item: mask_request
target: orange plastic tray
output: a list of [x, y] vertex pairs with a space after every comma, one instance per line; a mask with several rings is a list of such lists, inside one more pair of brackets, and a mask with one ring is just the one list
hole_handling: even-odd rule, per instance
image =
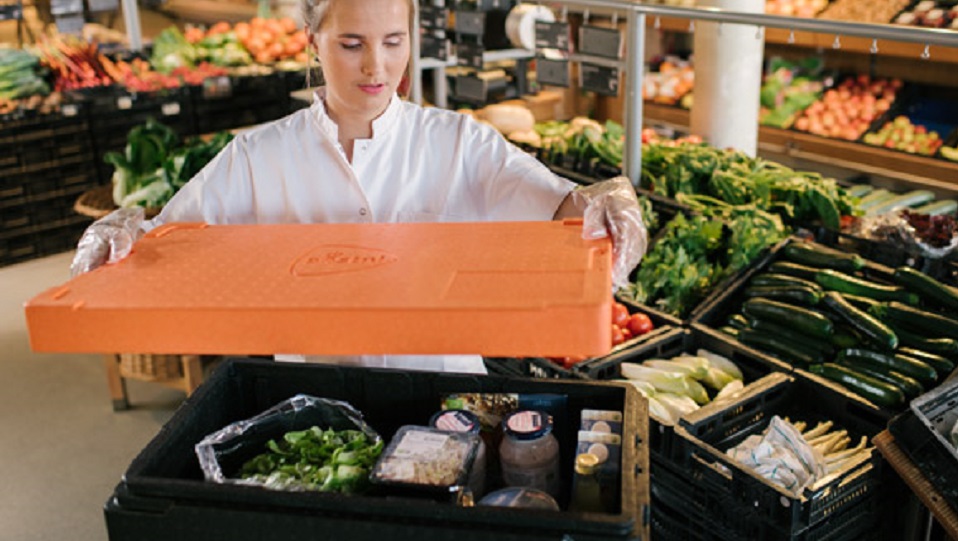
[[32, 349], [41, 352], [114, 352], [218, 354], [480, 354], [492, 356], [591, 355], [606, 353], [611, 348], [611, 248], [608, 240], [583, 241], [580, 219], [563, 222], [247, 225], [166, 224], [144, 236], [126, 259], [77, 277], [30, 300], [25, 308]]

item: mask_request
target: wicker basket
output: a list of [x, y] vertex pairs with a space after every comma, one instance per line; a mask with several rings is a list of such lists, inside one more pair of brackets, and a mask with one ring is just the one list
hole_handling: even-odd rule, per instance
[[[78, 198], [74, 204], [74, 210], [78, 213], [82, 215], [94, 218], [99, 218], [108, 214], [118, 208], [113, 199], [112, 189], [112, 185], [103, 185], [85, 192]], [[145, 214], [148, 219], [154, 217], [160, 212], [160, 208], [151, 207], [145, 209]]]
[[120, 360], [120, 375], [125, 378], [132, 378], [147, 381], [158, 381], [174, 379], [183, 377], [182, 356], [176, 355], [132, 354], [119, 354]]

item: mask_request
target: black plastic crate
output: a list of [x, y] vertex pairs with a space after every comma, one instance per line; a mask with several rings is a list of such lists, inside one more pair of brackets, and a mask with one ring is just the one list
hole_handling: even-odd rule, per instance
[[[604, 383], [517, 379], [485, 376], [342, 367], [326, 365], [231, 359], [218, 368], [184, 404], [131, 464], [105, 509], [109, 539], [178, 540], [297, 538], [322, 538], [360, 540], [495, 539], [553, 540], [568, 536], [583, 540], [616, 539], [647, 539], [648, 487], [648, 457], [646, 446], [646, 403], [629, 387]], [[256, 487], [204, 482], [193, 448], [204, 436], [236, 421], [250, 417], [298, 393], [346, 401], [363, 413], [365, 421], [388, 441], [402, 424], [425, 424], [439, 408], [441, 394], [459, 392], [546, 393], [566, 396], [566, 422], [556, 424], [565, 488], [559, 504], [567, 499], [579, 413], [583, 408], [612, 409], [624, 411], [621, 485], [615, 514], [559, 512], [479, 507], [466, 508], [408, 497], [272, 491]]]
[[958, 509], [958, 452], [949, 439], [949, 435], [958, 418], [958, 378], [953, 378], [940, 386], [912, 400], [910, 408], [889, 422], [889, 430], [895, 438], [898, 445], [938, 490], [953, 509]]
[[[773, 374], [759, 385], [753, 386], [733, 402], [720, 404], [718, 408], [704, 408], [683, 418], [675, 431], [677, 438], [687, 440], [684, 449], [688, 452], [677, 463], [691, 475], [700, 477], [697, 487], [702, 491], [711, 491], [716, 498], [724, 497], [732, 509], [744, 514], [750, 512], [768, 528], [782, 533], [787, 538], [819, 524], [833, 522], [849, 510], [879, 494], [881, 486], [880, 456], [873, 448], [870, 457], [804, 491], [798, 497], [741, 466], [724, 453], [752, 434], [762, 433], [774, 415], [812, 424], [828, 420], [834, 421], [834, 429], [846, 429], [854, 446], [862, 436], [870, 438], [885, 428], [884, 420], [861, 411], [855, 396], [849, 393], [823, 387], [799, 374]], [[864, 524], [863, 531], [873, 528], [876, 524]]]
[[[702, 329], [691, 330], [679, 328], [670, 330], [665, 334], [657, 339], [594, 361], [588, 361], [576, 367], [577, 371], [587, 374], [590, 378], [606, 380], [621, 378], [621, 363], [626, 362], [641, 362], [650, 359], [667, 359], [685, 353], [694, 353], [700, 348], [725, 357], [736, 364], [743, 373], [744, 382], [747, 386], [772, 372], [791, 372], [791, 366], [753, 354], [733, 341], [726, 338], [718, 333], [712, 333]], [[649, 446], [651, 455], [657, 459], [672, 460], [683, 454], [683, 441], [678, 441], [674, 436], [674, 428], [664, 424], [650, 416], [649, 431]]]
[[3, 238], [0, 238], [0, 266], [6, 266], [28, 260], [37, 257], [37, 250], [34, 235], [27, 233]]
[[225, 109], [205, 111], [199, 109], [196, 114], [197, 132], [205, 134], [241, 128], [245, 128], [279, 119], [289, 114], [288, 105], [284, 102], [267, 101], [269, 102], [253, 102], [237, 103]]

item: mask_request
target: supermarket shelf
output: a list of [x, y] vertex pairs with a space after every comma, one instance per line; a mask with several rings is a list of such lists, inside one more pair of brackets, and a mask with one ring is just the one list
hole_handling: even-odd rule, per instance
[[887, 461], [930, 511], [946, 532], [951, 539], [958, 539], [958, 514], [949, 506], [940, 493], [928, 480], [900, 448], [890, 432], [886, 430], [873, 437], [872, 442]]
[[[797, 131], [761, 126], [759, 130], [759, 145], [762, 150], [783, 154], [794, 158], [852, 169], [865, 173], [897, 178], [909, 182], [949, 191], [954, 191], [958, 185], [958, 163], [936, 158], [915, 155], [860, 143], [827, 138]], [[690, 124], [690, 111], [675, 107], [646, 103], [644, 107], [645, 123], [656, 122], [687, 131]]]
[[[844, 52], [871, 54], [873, 44], [877, 46], [877, 54], [905, 58], [920, 59], [925, 49], [925, 44], [895, 41], [879, 40], [849, 36], [839, 36], [839, 49]], [[765, 39], [767, 44], [786, 45], [817, 50], [834, 48], [836, 35], [802, 31], [793, 31], [782, 28], [765, 28]], [[656, 23], [656, 17], [647, 17], [646, 24], [648, 28], [657, 28], [662, 31], [687, 33], [690, 29], [690, 19], [660, 17]], [[958, 47], [929, 46], [930, 61], [958, 63]]]

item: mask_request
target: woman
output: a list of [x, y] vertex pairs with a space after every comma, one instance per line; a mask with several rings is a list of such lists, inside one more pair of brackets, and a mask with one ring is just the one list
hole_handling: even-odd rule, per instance
[[[134, 209], [122, 209], [92, 225], [81, 239], [72, 269], [76, 274], [125, 256], [140, 232], [170, 221], [203, 221], [213, 224], [360, 222], [425, 222], [546, 220], [585, 215], [584, 235], [592, 238], [612, 233], [615, 257], [614, 279], [620, 286], [645, 252], [645, 232], [634, 191], [624, 178], [573, 191], [573, 184], [552, 174], [547, 168], [509, 143], [492, 128], [450, 111], [423, 108], [401, 100], [396, 93], [409, 61], [412, 18], [416, 14], [411, 0], [302, 0], [306, 29], [326, 82], [310, 108], [240, 134], [192, 180], [177, 193], [154, 220], [145, 224]], [[475, 356], [366, 356], [359, 358], [334, 358], [333, 362], [415, 369], [483, 372], [481, 360]]]

